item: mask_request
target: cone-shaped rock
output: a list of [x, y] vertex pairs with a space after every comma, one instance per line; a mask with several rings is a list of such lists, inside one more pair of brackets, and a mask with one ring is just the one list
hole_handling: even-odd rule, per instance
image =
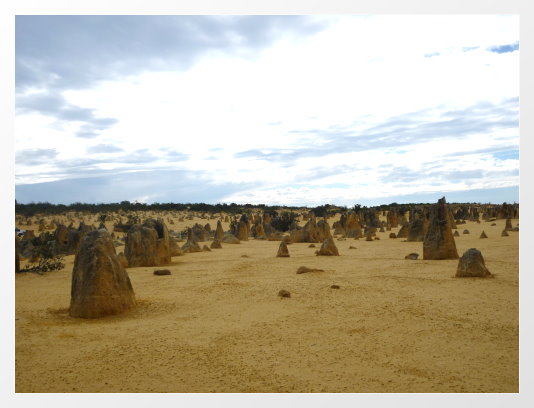
[[512, 219], [508, 218], [507, 217], [505, 227], [505, 231], [509, 231], [513, 230], [512, 223], [511, 224], [511, 220]]
[[316, 254], [319, 256], [339, 256], [339, 253], [337, 248], [332, 237], [328, 237], [330, 238], [325, 239], [321, 246], [322, 247], [318, 250]]
[[483, 230], [480, 236], [480, 238], [488, 238], [485, 232]]
[[202, 252], [202, 250], [195, 240], [194, 237], [193, 233], [191, 228], [187, 228], [187, 240], [185, 244], [181, 248], [184, 253]]
[[212, 242], [210, 246], [210, 248], [215, 249], [221, 249], [222, 247], [221, 243], [219, 239], [215, 238]]
[[276, 256], [279, 257], [290, 257], [287, 245], [284, 241], [281, 241], [278, 251], [278, 252]]
[[509, 236], [508, 232], [505, 230], [503, 230], [501, 234], [502, 237]]
[[223, 239], [224, 235], [224, 233], [220, 219], [219, 221], [218, 219], [217, 224], [216, 230], [215, 232], [214, 239], [216, 239], [220, 241]]
[[409, 224], [405, 223], [400, 229], [397, 234], [397, 238], [407, 238], [408, 234], [409, 226]]
[[436, 204], [431, 207], [428, 228], [423, 241], [423, 259], [427, 260], [450, 259], [458, 259], [458, 255], [451, 227], [445, 197], [442, 197]]
[[488, 277], [492, 275], [486, 267], [484, 260], [480, 251], [474, 248], [471, 248], [463, 254], [459, 261], [456, 274], [456, 277]]
[[75, 258], [72, 275], [71, 298], [69, 313], [71, 317], [95, 318], [123, 313], [136, 305], [134, 292], [127, 273], [116, 254], [112, 240], [107, 231], [103, 230], [91, 231], [86, 235]]
[[455, 231], [454, 232], [453, 236], [455, 237], [459, 237], [460, 235], [458, 231], [457, 230]]

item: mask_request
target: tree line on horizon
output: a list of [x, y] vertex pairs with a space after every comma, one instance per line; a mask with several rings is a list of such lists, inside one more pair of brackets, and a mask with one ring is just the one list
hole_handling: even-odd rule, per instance
[[[123, 201], [119, 203], [84, 203], [78, 202], [67, 205], [44, 202], [18, 203], [15, 199], [15, 214], [26, 216], [33, 216], [38, 214], [47, 215], [55, 215], [71, 211], [78, 212], [101, 213], [105, 212], [132, 211], [190, 211], [210, 213], [227, 213], [231, 214], [248, 213], [258, 210], [275, 215], [281, 210], [287, 211], [304, 210], [312, 211], [318, 217], [323, 217], [328, 214], [333, 215], [340, 212], [351, 211], [358, 212], [369, 209], [379, 211], [383, 211], [396, 209], [400, 214], [412, 209], [417, 206], [426, 205], [430, 203], [407, 203], [399, 204], [395, 202], [388, 204], [367, 207], [357, 204], [351, 207], [328, 204], [313, 207], [301, 206], [287, 206], [259, 204], [253, 204], [219, 203], [215, 204], [197, 203], [154, 203], [150, 204], [137, 202]], [[480, 205], [480, 203], [448, 203], [466, 205], [475, 204]]]

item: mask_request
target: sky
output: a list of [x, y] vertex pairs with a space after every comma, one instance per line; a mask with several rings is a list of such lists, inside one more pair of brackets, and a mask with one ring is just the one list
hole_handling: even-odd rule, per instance
[[450, 202], [519, 202], [519, 17], [507, 15], [427, 15], [155, 16], [18, 16], [15, 28], [15, 191], [17, 202], [47, 201], [52, 203], [137, 201], [142, 202], [172, 202], [241, 203], [301, 206], [431, 202], [443, 196]]

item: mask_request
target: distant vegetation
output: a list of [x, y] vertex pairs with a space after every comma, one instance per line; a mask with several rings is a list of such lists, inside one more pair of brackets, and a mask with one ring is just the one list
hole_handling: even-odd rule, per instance
[[[43, 202], [23, 204], [15, 201], [15, 213], [24, 216], [32, 216], [37, 214], [46, 215], [54, 215], [71, 211], [78, 212], [100, 213], [124, 211], [183, 211], [188, 210], [197, 212], [238, 214], [243, 213], [250, 213], [254, 210], [259, 210], [275, 216], [283, 211], [312, 211], [316, 217], [323, 217], [327, 215], [332, 215], [349, 210], [346, 206], [338, 206], [331, 204], [327, 204], [315, 207], [273, 206], [262, 204], [232, 204], [180, 203], [156, 203], [150, 204], [135, 202], [123, 201], [119, 203], [106, 203], [92, 204], [79, 202], [68, 205]], [[417, 203], [399, 204], [394, 202], [390, 204], [383, 204], [379, 206], [366, 207], [356, 203], [350, 210], [357, 212], [369, 210], [377, 210], [381, 211], [397, 209], [400, 214], [415, 207], [429, 203]], [[479, 203], [448, 203], [452, 204], [481, 204]], [[284, 221], [291, 222], [287, 217]]]

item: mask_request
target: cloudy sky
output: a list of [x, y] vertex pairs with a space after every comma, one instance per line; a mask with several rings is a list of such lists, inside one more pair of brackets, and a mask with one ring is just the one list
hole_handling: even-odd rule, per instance
[[224, 202], [305, 205], [332, 203], [343, 205], [433, 201], [444, 194], [449, 201], [519, 202], [519, 18], [515, 16], [439, 15], [311, 16], [16, 16], [16, 82], [15, 163], [16, 198], [18, 202], [47, 201], [55, 203], [136, 201], [145, 202]]

